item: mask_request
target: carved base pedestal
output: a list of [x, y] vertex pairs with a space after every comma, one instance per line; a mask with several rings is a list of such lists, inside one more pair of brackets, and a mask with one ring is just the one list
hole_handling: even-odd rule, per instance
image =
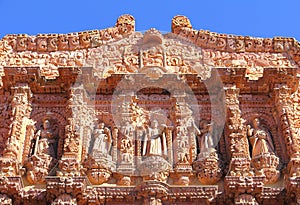
[[229, 168], [229, 172], [228, 176], [238, 176], [236, 177], [243, 176], [254, 176], [254, 174], [252, 170], [250, 165], [251, 163], [250, 159], [240, 157], [242, 158], [232, 158], [230, 162]]
[[88, 158], [87, 158], [83, 164], [84, 169], [86, 169], [86, 174], [91, 183], [94, 184], [99, 185], [104, 183], [108, 181], [110, 178], [112, 174], [112, 172], [116, 170], [116, 166], [115, 163], [104, 158], [96, 159], [95, 159], [92, 157]]
[[27, 170], [26, 177], [29, 183], [34, 184], [41, 184], [45, 183], [45, 179], [48, 175], [52, 167], [53, 168], [54, 167], [57, 160], [49, 156], [44, 156], [32, 155], [25, 164], [25, 166]]
[[76, 205], [77, 201], [81, 201], [83, 196], [81, 194], [85, 192], [87, 185], [86, 177], [51, 177], [47, 178], [46, 177], [47, 186], [46, 184], [47, 196], [47, 201], [56, 204]]
[[267, 184], [271, 184], [276, 182], [280, 176], [280, 172], [277, 169], [277, 168], [279, 164], [279, 158], [274, 155], [274, 154], [267, 153], [265, 154], [260, 156], [253, 159], [252, 160], [251, 162], [253, 167], [254, 167], [255, 175], [258, 176], [265, 176], [265, 183]]
[[124, 174], [125, 175], [133, 175], [134, 171], [133, 164], [131, 163], [121, 163], [117, 168], [117, 172], [120, 173]]
[[94, 184], [99, 185], [104, 183], [108, 181], [110, 178], [112, 174], [112, 172], [107, 169], [97, 168], [93, 169], [91, 169], [86, 172], [88, 178], [91, 183]]
[[169, 189], [168, 185], [165, 184], [161, 182], [155, 181], [149, 181], [145, 182], [141, 183], [143, 184], [138, 185], [136, 189], [137, 193], [139, 199], [143, 199], [144, 202], [143, 205], [162, 205], [163, 199], [164, 201], [167, 197], [170, 190]]
[[175, 170], [174, 177], [176, 179], [175, 184], [177, 185], [184, 186], [188, 186], [190, 182], [190, 178], [193, 174], [193, 169], [191, 165], [187, 163], [178, 163], [175, 165], [174, 172]]
[[56, 175], [59, 176], [66, 176], [73, 177], [80, 176], [80, 168], [79, 161], [75, 158], [68, 158], [64, 157], [60, 160], [59, 161], [59, 166], [58, 164], [59, 171], [57, 171]]
[[166, 182], [167, 178], [169, 175], [169, 171], [171, 168], [171, 166], [166, 160], [159, 156], [148, 156], [143, 162], [140, 167], [140, 172], [142, 177], [143, 176], [144, 181], [151, 180], [155, 180], [163, 182]]
[[214, 184], [220, 180], [222, 176], [222, 167], [217, 154], [215, 151], [206, 154], [202, 153], [199, 154], [197, 161], [196, 160], [193, 164], [194, 169], [197, 171], [197, 176], [200, 183], [207, 184]]

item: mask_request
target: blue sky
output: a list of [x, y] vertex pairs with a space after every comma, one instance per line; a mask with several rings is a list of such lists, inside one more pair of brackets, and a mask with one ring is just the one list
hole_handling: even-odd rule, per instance
[[286, 0], [282, 1], [260, 0], [245, 1], [241, 0], [220, 0], [216, 1], [210, 0], [144, 0], [84, 0], [82, 1], [74, 0], [0, 0], [0, 6], [1, 10], [0, 15], [1, 22], [0, 27], [0, 38], [7, 34], [16, 33], [25, 33], [33, 35], [40, 33], [66, 33], [86, 30], [101, 29], [113, 26], [120, 15], [129, 13], [134, 16], [136, 21], [136, 31], [143, 31], [153, 27], [163, 31], [170, 31], [171, 21], [172, 17], [179, 14], [187, 16], [195, 29], [203, 29], [221, 33], [240, 35], [246, 35], [258, 37], [272, 37], [276, 36], [293, 37], [300, 41], [300, 16], [299, 12], [300, 4], [300, 0]]

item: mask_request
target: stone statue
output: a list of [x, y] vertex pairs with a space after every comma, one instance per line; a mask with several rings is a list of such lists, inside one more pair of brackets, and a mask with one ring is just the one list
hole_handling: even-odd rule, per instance
[[266, 153], [274, 153], [274, 148], [271, 136], [268, 131], [264, 130], [260, 125], [260, 121], [258, 118], [254, 118], [252, 122], [253, 123], [253, 127], [252, 128], [249, 124], [247, 127], [247, 134], [249, 138], [249, 140], [252, 146], [252, 158], [254, 158], [262, 155]]
[[146, 129], [145, 138], [144, 137], [143, 154], [145, 156], [167, 156], [167, 152], [166, 137], [164, 132], [161, 132], [160, 128], [158, 126], [158, 122], [157, 120], [153, 120], [151, 123], [151, 126]]
[[215, 150], [214, 147], [212, 131], [213, 133], [212, 124], [212, 123], [205, 122], [203, 126], [202, 127], [202, 131], [201, 129], [202, 134], [199, 140], [198, 139], [199, 144], [199, 147], [200, 153], [204, 153], [213, 151]]
[[38, 131], [35, 136], [36, 140], [36, 141], [33, 154], [34, 155], [42, 156], [43, 155], [49, 156], [53, 158], [56, 158], [56, 151], [57, 131], [51, 124], [50, 120], [48, 119], [44, 119], [43, 122], [42, 128], [39, 130]]
[[105, 126], [103, 122], [97, 124], [94, 130], [93, 135], [95, 140], [92, 148], [92, 155], [96, 157], [97, 153], [102, 153], [99, 155], [110, 155], [110, 152], [112, 144], [112, 139], [110, 129], [106, 127]]

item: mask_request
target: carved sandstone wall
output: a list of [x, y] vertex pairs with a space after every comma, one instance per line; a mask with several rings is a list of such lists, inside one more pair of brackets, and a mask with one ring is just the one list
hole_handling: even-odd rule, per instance
[[300, 134], [299, 85], [300, 45], [295, 39], [278, 37], [265, 39], [221, 34], [200, 30], [194, 30], [189, 20], [183, 16], [175, 16], [172, 20], [172, 33], [162, 34], [154, 28], [143, 33], [135, 31], [135, 19], [129, 15], [122, 15], [115, 26], [107, 29], [65, 34], [53, 34], [30, 36], [24, 34], [4, 36], [0, 43], [0, 203], [21, 205], [44, 204], [76, 204], [81, 205], [104, 204], [265, 204], [300, 204]]

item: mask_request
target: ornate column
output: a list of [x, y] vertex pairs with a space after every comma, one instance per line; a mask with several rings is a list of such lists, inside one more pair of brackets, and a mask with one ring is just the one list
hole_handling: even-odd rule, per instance
[[68, 124], [65, 128], [65, 138], [62, 157], [59, 163], [59, 171], [57, 171], [57, 176], [80, 176], [80, 168], [81, 170], [80, 162], [82, 159], [82, 155], [86, 154], [87, 148], [83, 145], [84, 139], [82, 138], [91, 138], [91, 133], [90, 129], [93, 125], [94, 117], [93, 112], [88, 108], [86, 100], [87, 100], [87, 95], [82, 85], [77, 87], [72, 87], [70, 91], [70, 98], [67, 106], [69, 113]]
[[300, 189], [297, 185], [300, 181], [300, 140], [296, 133], [296, 131], [293, 125], [293, 116], [294, 114], [292, 100], [291, 98], [292, 94], [291, 89], [286, 85], [278, 85], [274, 88], [275, 98], [275, 103], [279, 125], [279, 130], [282, 134], [290, 160], [287, 166], [286, 186], [288, 195], [291, 200], [295, 200], [297, 204], [300, 204]]
[[248, 142], [246, 136], [246, 128], [244, 125], [244, 121], [241, 117], [241, 111], [239, 105], [239, 89], [234, 85], [230, 85], [225, 88], [226, 101], [227, 111], [227, 124], [225, 130], [225, 134], [228, 138], [229, 150], [228, 149], [231, 160], [230, 163], [229, 175], [232, 176], [241, 176], [239, 175], [251, 176], [253, 173], [250, 172], [250, 158]]
[[[290, 162], [291, 162], [298, 159], [300, 155], [300, 140], [296, 135], [295, 130], [293, 126], [293, 108], [291, 96], [292, 96], [291, 89], [286, 85], [278, 85], [274, 88], [275, 98], [275, 103], [277, 114], [279, 121], [282, 134], [283, 137], [287, 147], [287, 152], [291, 159]], [[291, 169], [292, 173], [289, 174], [293, 175], [296, 174]]]
[[23, 186], [21, 181], [20, 172], [26, 135], [30, 134], [32, 133], [28, 131], [34, 126], [33, 120], [30, 120], [31, 107], [31, 103], [30, 101], [32, 94], [28, 84], [24, 83], [16, 83], [16, 85], [11, 88], [12, 97], [11, 106], [11, 114], [13, 119], [10, 128], [9, 137], [6, 143], [3, 155], [0, 159], [0, 189], [1, 197], [0, 199], [1, 203], [6, 204], [18, 203], [18, 201], [21, 197], [22, 191]]
[[[229, 171], [225, 179], [225, 192], [228, 204], [240, 204], [241, 198], [244, 200], [245, 204], [251, 205], [256, 203], [255, 197], [250, 196], [257, 193], [261, 193], [263, 187], [263, 183], [264, 177], [255, 177], [250, 165], [250, 158], [248, 142], [246, 132], [246, 128], [244, 124], [244, 121], [241, 117], [241, 111], [239, 105], [239, 89], [234, 85], [226, 85], [225, 88], [226, 101], [227, 113], [227, 124], [225, 128], [225, 135], [227, 139], [228, 143], [229, 150], [228, 150], [230, 158]], [[247, 197], [245, 197], [245, 193], [248, 193]]]
[[190, 106], [186, 101], [187, 96], [184, 90], [180, 90], [174, 89], [173, 97], [173, 109], [171, 113], [172, 120], [174, 123], [174, 131], [173, 146], [170, 147], [170, 151], [172, 151], [174, 155], [173, 160], [176, 177], [178, 179], [177, 184], [182, 185], [189, 185], [189, 179], [192, 174], [192, 163], [196, 160], [197, 156], [197, 137], [200, 133], [198, 126], [195, 122], [194, 116]]
[[77, 205], [82, 199], [82, 195], [85, 191], [87, 181], [85, 175], [83, 178], [81, 175], [84, 170], [83, 166], [82, 155], [88, 151], [84, 143], [88, 141], [88, 145], [91, 137], [91, 131], [89, 131], [94, 124], [94, 113], [88, 106], [88, 97], [83, 85], [74, 85], [70, 90], [70, 98], [67, 105], [68, 113], [68, 124], [65, 128], [65, 133], [63, 149], [63, 154], [58, 163], [58, 169], [56, 172], [56, 177], [46, 178], [47, 200], [53, 204], [66, 204]]
[[137, 123], [134, 114], [136, 106], [133, 105], [134, 94], [132, 90], [124, 88], [118, 96], [117, 102], [114, 106], [119, 105], [116, 111], [115, 115], [118, 119], [118, 126], [120, 126], [120, 129], [116, 137], [119, 143], [114, 147], [120, 152], [116, 152], [117, 154], [116, 158], [117, 162], [117, 171], [121, 173], [124, 176], [133, 174], [135, 170], [134, 166], [135, 162], [134, 152], [136, 144], [135, 144]]
[[[12, 118], [13, 118], [10, 131], [9, 136], [6, 147], [3, 153], [3, 157], [0, 159], [1, 163], [0, 167], [2, 175], [9, 176], [13, 176], [18, 175], [20, 163], [22, 162], [22, 157], [25, 139], [28, 132], [29, 127], [33, 127], [33, 122], [34, 121], [30, 120], [31, 106], [30, 99], [32, 95], [30, 89], [27, 84], [21, 84], [21, 83], [11, 88], [12, 92], [12, 100], [11, 104], [12, 108]], [[10, 167], [5, 167], [7, 165]]]

